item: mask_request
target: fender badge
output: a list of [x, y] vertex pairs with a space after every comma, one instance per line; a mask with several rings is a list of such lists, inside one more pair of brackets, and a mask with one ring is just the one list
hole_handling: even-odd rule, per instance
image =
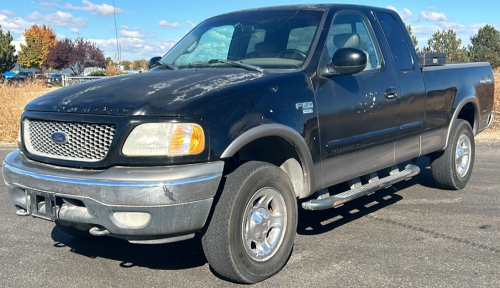
[[313, 113], [313, 102], [304, 102], [300, 103], [296, 103], [296, 108], [298, 111], [301, 107], [302, 108], [303, 114], [308, 114]]

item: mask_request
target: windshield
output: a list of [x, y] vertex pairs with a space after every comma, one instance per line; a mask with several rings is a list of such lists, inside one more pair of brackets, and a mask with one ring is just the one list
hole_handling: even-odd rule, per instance
[[258, 11], [244, 12], [226, 15], [210, 19], [202, 23], [187, 35], [173, 48], [165, 55], [161, 62], [173, 65], [178, 68], [195, 67], [214, 67], [221, 68], [234, 66], [223, 62], [209, 61], [213, 59], [235, 61], [268, 69], [294, 69], [301, 66], [307, 57], [323, 13], [322, 11], [306, 10], [273, 10], [271, 11]]

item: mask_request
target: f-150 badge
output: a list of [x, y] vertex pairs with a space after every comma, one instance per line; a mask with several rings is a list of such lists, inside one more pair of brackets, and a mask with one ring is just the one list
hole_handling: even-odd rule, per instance
[[301, 107], [302, 108], [303, 114], [308, 114], [313, 113], [313, 102], [304, 102], [300, 103], [296, 103], [296, 108], [298, 111]]

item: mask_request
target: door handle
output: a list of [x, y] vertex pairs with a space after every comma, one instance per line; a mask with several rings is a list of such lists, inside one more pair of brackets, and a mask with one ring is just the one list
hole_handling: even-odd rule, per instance
[[396, 88], [394, 87], [389, 87], [385, 90], [384, 94], [386, 98], [386, 99], [390, 100], [394, 99], [398, 97], [398, 92]]

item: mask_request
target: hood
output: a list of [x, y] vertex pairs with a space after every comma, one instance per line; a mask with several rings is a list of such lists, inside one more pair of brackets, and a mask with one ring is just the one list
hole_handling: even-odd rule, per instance
[[158, 70], [147, 73], [143, 73], [105, 78], [67, 87], [51, 92], [32, 101], [25, 107], [26, 111], [53, 112], [88, 114], [115, 115], [120, 116], [185, 116], [190, 103], [217, 91], [264, 77], [266, 74], [231, 68], [206, 68], [202, 69]]

